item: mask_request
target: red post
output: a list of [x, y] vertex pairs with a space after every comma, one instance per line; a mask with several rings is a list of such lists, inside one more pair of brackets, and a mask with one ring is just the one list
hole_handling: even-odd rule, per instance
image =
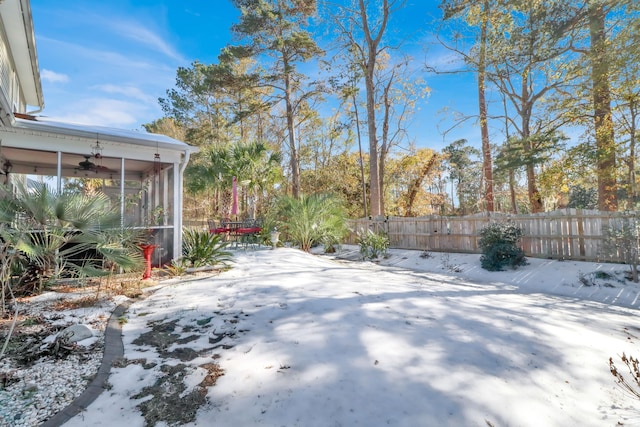
[[153, 252], [157, 245], [149, 244], [140, 245], [141, 250], [142, 249], [145, 262], [145, 270], [142, 279], [145, 280], [151, 278], [151, 259]]

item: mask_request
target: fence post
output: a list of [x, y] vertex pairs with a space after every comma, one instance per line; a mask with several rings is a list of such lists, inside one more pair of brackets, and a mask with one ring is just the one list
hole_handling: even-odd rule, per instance
[[578, 236], [579, 254], [581, 259], [584, 259], [586, 257], [585, 242], [584, 223], [583, 210], [578, 208], [576, 212], [577, 214], [577, 222]]

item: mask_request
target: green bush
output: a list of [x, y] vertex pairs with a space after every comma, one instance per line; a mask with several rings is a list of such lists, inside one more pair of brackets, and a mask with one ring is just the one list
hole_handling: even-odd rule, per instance
[[104, 193], [96, 192], [84, 194], [72, 191], [60, 192], [52, 190], [44, 183], [32, 183], [28, 186], [16, 182], [15, 191], [5, 188], [0, 192], [5, 195], [0, 198], [0, 239], [4, 243], [0, 257], [4, 267], [3, 278], [8, 274], [20, 276], [13, 291], [21, 295], [41, 292], [60, 278], [80, 278], [104, 276], [116, 270], [135, 271], [143, 268], [143, 259], [137, 244], [142, 231], [131, 229], [122, 229], [119, 210]]
[[162, 268], [162, 271], [169, 276], [174, 277], [178, 277], [186, 274], [189, 267], [189, 262], [183, 258], [173, 260]]
[[231, 259], [231, 253], [225, 250], [229, 242], [223, 242], [221, 234], [213, 234], [207, 231], [202, 231], [185, 229], [183, 233], [182, 258], [194, 267], [210, 266], [214, 266], [218, 264], [224, 264]]
[[517, 246], [517, 243], [523, 235], [522, 229], [512, 223], [506, 222], [504, 223], [493, 223], [483, 228], [480, 232], [479, 246], [482, 252], [481, 261], [482, 268], [491, 271], [501, 271], [507, 266], [515, 269], [519, 266], [526, 265], [527, 263], [523, 250]]
[[299, 246], [303, 251], [309, 251], [313, 246], [322, 243], [326, 246], [333, 246], [342, 240], [347, 231], [343, 204], [339, 199], [331, 195], [321, 194], [313, 194], [308, 196], [303, 195], [298, 198], [284, 196], [278, 199], [264, 224], [270, 229], [276, 228], [281, 232], [279, 241], [287, 241]]
[[362, 231], [357, 233], [357, 242], [360, 248], [360, 252], [364, 259], [368, 259], [371, 260], [386, 255], [390, 243], [388, 237], [382, 234], [378, 234], [368, 229], [366, 232]]

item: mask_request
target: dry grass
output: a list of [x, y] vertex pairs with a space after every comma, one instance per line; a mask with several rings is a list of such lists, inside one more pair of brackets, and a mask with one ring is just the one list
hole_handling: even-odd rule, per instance
[[62, 288], [57, 287], [54, 289], [58, 292], [76, 292], [84, 290], [100, 295], [106, 296], [123, 295], [133, 298], [139, 296], [144, 288], [156, 285], [158, 282], [152, 278], [148, 280], [142, 280], [140, 271], [131, 273], [116, 274], [99, 278], [94, 278], [81, 287], [66, 286]]
[[208, 363], [199, 366], [207, 370], [207, 375], [202, 381], [199, 385], [203, 387], [208, 387], [212, 386], [216, 383], [218, 378], [224, 375], [224, 371], [220, 367], [218, 364], [212, 363]]
[[77, 298], [68, 298], [62, 299], [52, 305], [52, 309], [56, 311], [72, 310], [73, 309], [93, 307], [97, 303], [100, 301], [98, 297], [94, 295], [87, 295]]

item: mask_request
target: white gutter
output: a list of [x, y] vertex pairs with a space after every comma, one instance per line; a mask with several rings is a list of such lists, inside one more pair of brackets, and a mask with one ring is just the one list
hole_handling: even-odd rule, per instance
[[38, 109], [26, 112], [27, 115], [32, 115], [42, 112], [44, 108], [44, 102]]
[[181, 176], [182, 176], [190, 159], [190, 154], [191, 150], [185, 150], [184, 153], [185, 159], [180, 165], [180, 172]]
[[27, 43], [30, 62], [36, 99], [36, 106], [40, 108], [38, 110], [28, 113], [29, 114], [40, 112], [44, 107], [44, 98], [42, 90], [41, 80], [36, 47], [34, 26], [33, 25], [32, 12], [29, 0], [20, 0], [20, 5], [23, 21], [24, 34]]
[[182, 239], [183, 217], [183, 196], [184, 180], [183, 178], [186, 167], [190, 159], [190, 150], [184, 150], [184, 159], [179, 165], [177, 180], [178, 182], [177, 189], [174, 193], [174, 248], [173, 255], [174, 259], [178, 259], [182, 253]]

